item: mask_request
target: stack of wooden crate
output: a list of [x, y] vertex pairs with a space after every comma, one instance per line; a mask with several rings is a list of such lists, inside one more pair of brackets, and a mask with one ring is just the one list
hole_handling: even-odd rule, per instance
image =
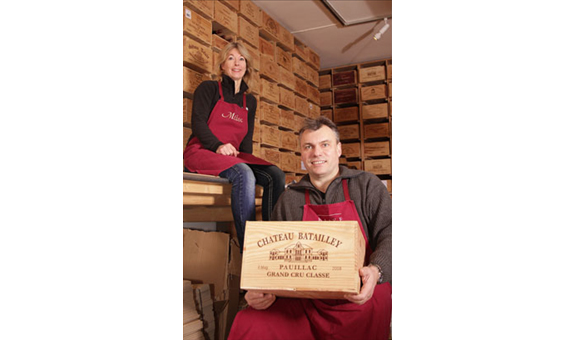
[[391, 81], [392, 59], [384, 59], [363, 63], [320, 70], [320, 80], [321, 114], [333, 120], [338, 126], [342, 143], [342, 153], [344, 157], [339, 161], [349, 167], [366, 170], [375, 174], [387, 183], [389, 189], [391, 189], [391, 124], [392, 120], [391, 109]]
[[203, 331], [203, 323], [200, 315], [197, 310], [197, 307], [195, 302], [193, 288], [190, 280], [183, 280], [183, 340], [203, 340], [205, 339]]
[[258, 101], [253, 140], [253, 154], [279, 166], [286, 174], [286, 182], [299, 179], [306, 172], [301, 166], [297, 133], [306, 117], [318, 117], [320, 113], [319, 69], [320, 63], [319, 55], [299, 41], [286, 29], [250, 0], [226, 0], [212, 1], [190, 0], [183, 2], [184, 38], [183, 58], [184, 70], [184, 146], [192, 132], [191, 119], [191, 110], [193, 93], [201, 81], [211, 79], [218, 79], [219, 68], [217, 57], [222, 48], [230, 42], [239, 41], [244, 43], [252, 57], [255, 73], [252, 78], [250, 89]]

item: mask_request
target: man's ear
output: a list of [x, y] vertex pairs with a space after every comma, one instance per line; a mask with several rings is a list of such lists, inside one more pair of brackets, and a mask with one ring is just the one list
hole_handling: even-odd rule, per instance
[[338, 158], [341, 157], [342, 151], [342, 147], [341, 142], [338, 142], [337, 146], [337, 150]]

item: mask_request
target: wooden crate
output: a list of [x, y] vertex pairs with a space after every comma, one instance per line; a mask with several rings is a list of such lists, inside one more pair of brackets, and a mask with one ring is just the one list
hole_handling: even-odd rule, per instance
[[212, 34], [212, 49], [213, 49], [218, 52], [219, 52], [227, 46], [230, 42], [219, 36], [215, 34]]
[[279, 87], [279, 104], [285, 107], [290, 109], [294, 109], [295, 107], [295, 97], [294, 92], [290, 90], [283, 87]]
[[260, 92], [261, 86], [261, 82], [259, 74], [259, 72], [255, 71], [252, 74], [250, 81], [250, 85], [249, 83], [248, 85], [251, 90], [253, 94], [259, 94]]
[[208, 76], [202, 73], [197, 72], [186, 67], [183, 67], [183, 91], [188, 93], [193, 94], [200, 83], [206, 80], [210, 80]]
[[309, 49], [302, 43], [298, 40], [294, 38], [294, 47], [293, 56], [296, 56], [307, 62], [309, 58], [308, 57], [308, 51]]
[[271, 57], [275, 62], [275, 49], [276, 47], [275, 42], [267, 40], [261, 37], [259, 37], [259, 48], [262, 56], [266, 56]]
[[248, 52], [251, 57], [252, 61], [252, 65], [251, 65], [254, 69], [259, 71], [261, 68], [261, 56], [259, 50], [249, 44], [245, 43], [245, 40], [241, 38], [237, 40], [243, 42], [244, 42], [244, 45], [248, 51]]
[[240, 0], [219, 0], [221, 1], [225, 4], [232, 9], [237, 12], [240, 10]]
[[360, 138], [360, 131], [359, 124], [351, 124], [353, 125], [348, 125], [338, 126], [338, 128], [340, 136], [340, 140], [359, 140]]
[[377, 81], [381, 81], [386, 79], [385, 74], [385, 67], [386, 66], [382, 65], [380, 66], [376, 66], [364, 68], [360, 68], [359, 73], [359, 79], [361, 83]]
[[292, 71], [297, 75], [304, 79], [306, 79], [307, 75], [307, 70], [305, 62], [304, 62], [298, 58], [292, 58]]
[[[308, 96], [307, 91], [308, 87], [306, 81], [298, 77], [295, 77], [295, 92], [305, 97], [307, 97]], [[298, 58], [294, 58], [295, 61]]]
[[307, 91], [307, 96], [310, 101], [318, 105], [320, 104], [320, 94], [319, 89], [316, 88], [311, 85], [306, 83]]
[[279, 125], [283, 128], [284, 128], [297, 132], [296, 125], [296, 121], [294, 118], [294, 112], [290, 110], [285, 110], [280, 108], [280, 121]]
[[307, 99], [296, 95], [294, 96], [295, 100], [295, 111], [307, 116], [309, 115], [309, 107]]
[[238, 18], [237, 13], [232, 10], [227, 6], [220, 1], [214, 1], [214, 20], [221, 25], [227, 29], [228, 29], [234, 33], [238, 34]]
[[259, 47], [259, 28], [244, 18], [240, 16], [238, 19], [239, 26], [238, 27], [239, 37], [240, 37], [250, 44], [255, 48]]
[[318, 71], [313, 69], [310, 65], [306, 65], [307, 74], [307, 78], [306, 79], [316, 87], [319, 87], [319, 75]]
[[239, 3], [239, 15], [243, 16], [249, 20], [258, 28], [261, 24], [261, 19], [262, 15], [261, 13], [261, 9], [250, 0], [240, 0]]
[[364, 170], [368, 172], [370, 172], [374, 174], [387, 175], [391, 175], [391, 159], [386, 159], [364, 160]]
[[358, 107], [349, 107], [345, 108], [335, 108], [334, 111], [334, 122], [338, 123], [342, 122], [346, 122], [353, 121], [355, 122], [359, 120], [359, 111]]
[[264, 145], [278, 148], [281, 146], [280, 141], [280, 134], [278, 128], [274, 126], [262, 125], [260, 126], [261, 138], [261, 144]]
[[389, 123], [380, 123], [376, 124], [365, 124], [364, 127], [364, 139], [375, 138], [390, 137], [389, 130]]
[[279, 85], [281, 85], [293, 90], [295, 89], [296, 79], [295, 75], [290, 71], [282, 67], [279, 67], [280, 79]]
[[280, 152], [280, 165], [281, 163], [280, 169], [284, 171], [285, 172], [295, 172], [297, 169], [297, 161], [296, 163], [294, 158], [292, 154], [288, 152]]
[[334, 92], [334, 104], [339, 105], [337, 104], [357, 103], [358, 101], [357, 88], [347, 88], [345, 89], [335, 89]]
[[388, 80], [392, 80], [392, 64], [389, 62], [387, 65], [387, 78]]
[[386, 98], [386, 85], [384, 84], [380, 84], [382, 85], [366, 86], [361, 87], [361, 99], [362, 101], [366, 101]]
[[260, 144], [261, 140], [261, 125], [260, 120], [256, 117], [254, 121], [254, 130], [253, 132], [252, 141], [258, 143], [258, 145]]
[[303, 126], [306, 119], [307, 118], [302, 116], [296, 115], [294, 115], [293, 118], [295, 121], [295, 130], [293, 131], [299, 132], [299, 131]]
[[266, 147], [263, 145], [261, 145], [260, 150], [260, 157], [265, 160], [279, 167], [281, 166], [280, 152], [278, 150], [271, 148]]
[[362, 108], [362, 118], [365, 120], [370, 119], [374, 119], [387, 118], [388, 116], [388, 108], [386, 103], [380, 103], [382, 104], [367, 105], [363, 105]]
[[279, 65], [280, 66], [291, 72], [292, 70], [292, 59], [291, 52], [287, 52], [282, 48], [278, 46], [276, 46], [275, 51], [275, 59]]
[[280, 121], [279, 118], [280, 110], [277, 105], [271, 104], [264, 101], [260, 101], [259, 104], [258, 111], [260, 122], [268, 123], [274, 125], [278, 125]]
[[293, 131], [280, 131], [280, 148], [282, 149], [286, 149], [294, 152], [299, 151], [298, 144], [298, 138]]
[[213, 19], [214, 17], [214, 1], [196, 0], [187, 0], [186, 4], [190, 7], [195, 9], [199, 11], [205, 16], [208, 18]]
[[361, 155], [361, 147], [359, 142], [357, 143], [342, 143], [342, 155], [346, 157], [347, 158], [353, 158], [360, 157]]
[[308, 113], [308, 117], [315, 118], [319, 117], [321, 112], [321, 108], [317, 105], [311, 102], [308, 102], [309, 109]]
[[183, 9], [183, 31], [191, 35], [200, 41], [208, 45], [212, 45], [212, 28], [211, 21], [207, 19], [198, 12], [184, 6]]
[[319, 88], [322, 89], [327, 89], [331, 87], [331, 76], [330, 74], [326, 74], [324, 75], [320, 75], [319, 78]]
[[312, 50], [308, 48], [308, 56], [310, 65], [316, 70], [319, 70], [320, 64], [320, 58], [318, 54]]
[[361, 283], [358, 271], [364, 265], [365, 241], [357, 221], [319, 221], [307, 222], [247, 221], [246, 226], [240, 289], [262, 291], [272, 293], [278, 296], [305, 298], [340, 299], [346, 294], [359, 292]]
[[367, 157], [388, 156], [390, 155], [389, 142], [390, 141], [384, 141], [382, 142], [376, 142], [364, 143], [364, 156]]
[[183, 61], [193, 68], [210, 73], [212, 72], [213, 54], [212, 50], [208, 47], [186, 36], [183, 36]]
[[363, 170], [363, 163], [360, 161], [352, 161], [354, 162], [349, 162], [347, 163], [347, 167], [351, 169]]
[[323, 106], [331, 106], [332, 104], [332, 92], [330, 91], [326, 91], [324, 92], [320, 92], [320, 105]]
[[389, 82], [387, 88], [388, 86], [388, 97], [390, 97], [391, 99], [392, 95], [392, 84], [393, 83]]
[[271, 101], [275, 103], [279, 103], [279, 89], [277, 84], [269, 81], [267, 79], [261, 78], [260, 81], [261, 90], [260, 95], [261, 97]]
[[261, 159], [261, 147], [259, 142], [255, 142], [255, 139], [254, 142], [252, 146], [252, 154], [257, 157], [260, 157]]
[[280, 80], [280, 74], [279, 65], [271, 58], [267, 56], [261, 56], [260, 61], [260, 75], [269, 79], [275, 82], [279, 82]]
[[321, 110], [320, 115], [325, 117], [333, 121], [333, 110], [331, 109], [323, 109], [325, 110]]
[[278, 25], [278, 44], [282, 45], [286, 50], [290, 51], [290, 52], [294, 50], [294, 36], [287, 29], [280, 25]]
[[183, 127], [183, 149], [182, 153], [185, 150], [188, 140], [192, 133], [192, 129], [187, 127]]
[[350, 70], [348, 71], [334, 72], [332, 78], [332, 83], [333, 87], [348, 85], [352, 85], [357, 84], [357, 71], [355, 70]]
[[278, 41], [279, 33], [279, 24], [264, 11], [261, 11], [261, 21], [260, 34], [269, 40]]

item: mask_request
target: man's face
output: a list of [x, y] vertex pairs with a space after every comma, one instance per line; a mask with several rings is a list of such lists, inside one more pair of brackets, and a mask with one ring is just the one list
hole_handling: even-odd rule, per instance
[[336, 141], [336, 135], [328, 126], [323, 126], [316, 131], [307, 130], [302, 133], [301, 140], [301, 158], [310, 176], [314, 179], [335, 177], [339, 170], [339, 158], [341, 154], [341, 143]]

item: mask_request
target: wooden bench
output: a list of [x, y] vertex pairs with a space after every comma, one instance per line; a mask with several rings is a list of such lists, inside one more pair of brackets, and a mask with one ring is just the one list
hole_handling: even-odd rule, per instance
[[[183, 172], [183, 222], [233, 222], [233, 218], [231, 210], [231, 184], [227, 179], [215, 176], [197, 174], [195, 173]], [[261, 221], [261, 208], [263, 192], [263, 187], [258, 185], [256, 188], [256, 219]]]

